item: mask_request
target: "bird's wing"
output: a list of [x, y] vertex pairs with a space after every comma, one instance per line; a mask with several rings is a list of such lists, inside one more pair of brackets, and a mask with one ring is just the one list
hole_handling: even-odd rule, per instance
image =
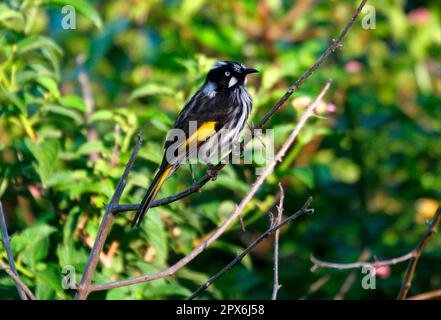
[[[222, 95], [220, 95], [213, 97], [209, 97], [200, 89], [189, 101], [181, 111], [176, 120], [173, 129], [180, 129], [185, 135], [185, 140], [178, 146], [181, 147], [194, 143], [198, 146], [207, 140], [217, 132], [222, 129], [229, 120], [230, 116], [228, 105], [230, 103], [228, 99]], [[167, 151], [169, 147], [177, 141], [177, 136], [173, 139], [170, 133], [165, 144], [165, 150]], [[175, 144], [174, 148], [178, 148]]]

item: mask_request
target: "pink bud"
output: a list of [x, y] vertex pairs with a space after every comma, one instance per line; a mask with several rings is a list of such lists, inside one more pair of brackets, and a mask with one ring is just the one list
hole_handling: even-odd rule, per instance
[[358, 61], [354, 60], [347, 62], [345, 66], [345, 70], [349, 73], [356, 73], [360, 71], [362, 69], [363, 65], [363, 64]]
[[425, 8], [418, 8], [409, 12], [408, 15], [409, 22], [414, 25], [423, 24], [429, 20], [430, 18], [430, 11]]
[[390, 267], [388, 266], [383, 266], [375, 268], [375, 275], [379, 276], [379, 277], [384, 279], [389, 277], [391, 273]]
[[336, 105], [332, 103], [328, 103], [327, 106], [326, 111], [329, 113], [335, 113], [337, 109]]

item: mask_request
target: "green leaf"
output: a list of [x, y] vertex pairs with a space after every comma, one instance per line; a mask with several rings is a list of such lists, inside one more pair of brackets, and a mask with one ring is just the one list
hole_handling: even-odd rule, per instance
[[55, 97], [59, 97], [60, 95], [60, 91], [58, 90], [58, 86], [54, 79], [47, 77], [38, 77], [37, 80], [37, 82], [45, 88], [51, 95]]
[[87, 175], [85, 171], [78, 170], [74, 170], [72, 171], [64, 171], [54, 172], [49, 178], [46, 183], [47, 183], [47, 187], [61, 186], [66, 185], [72, 184], [76, 181], [85, 179]]
[[69, 266], [73, 266], [79, 273], [86, 266], [88, 255], [84, 248], [75, 248], [74, 244], [70, 242], [66, 244], [60, 244], [57, 249], [57, 254], [60, 267]]
[[[68, 297], [65, 293], [62, 287], [62, 277], [61, 268], [54, 263], [50, 263], [42, 270], [36, 271], [37, 279], [38, 283], [44, 283], [44, 285], [41, 285], [41, 295], [46, 296], [50, 296], [55, 294], [59, 297], [63, 299], [68, 299]], [[41, 296], [37, 298], [43, 299]]]
[[32, 50], [39, 49], [50, 48], [57, 52], [57, 53], [62, 54], [62, 50], [54, 41], [49, 38], [45, 36], [37, 35], [33, 35], [24, 38], [17, 43], [17, 52], [18, 54], [22, 54]]
[[154, 262], [158, 265], [165, 265], [166, 260], [168, 252], [167, 243], [167, 238], [164, 224], [159, 214], [153, 214], [146, 217], [143, 222], [142, 227], [146, 235], [148, 240], [155, 250], [156, 254]]
[[64, 107], [76, 109], [80, 111], [85, 112], [87, 111], [87, 107], [85, 103], [84, 102], [83, 98], [80, 97], [75, 95], [69, 95], [71, 96], [61, 97], [57, 101]]
[[87, 155], [94, 152], [104, 152], [107, 150], [106, 149], [103, 144], [102, 141], [91, 141], [83, 144], [77, 151], [77, 155]]
[[165, 283], [156, 286], [152, 286], [147, 288], [144, 290], [144, 294], [146, 298], [165, 298], [169, 296], [175, 296], [186, 297], [190, 296], [192, 292], [184, 287], [173, 284]]
[[57, 230], [53, 227], [45, 224], [39, 224], [30, 227], [24, 231], [20, 234], [15, 234], [11, 241], [11, 245], [13, 249], [19, 256], [23, 261], [26, 264], [34, 268], [38, 262], [43, 260], [47, 256], [49, 248], [49, 236]]
[[293, 176], [294, 176], [300, 180], [304, 183], [310, 188], [314, 188], [315, 183], [314, 182], [314, 174], [312, 169], [307, 167], [299, 167], [295, 168], [291, 171]]
[[44, 3], [50, 3], [64, 5], [70, 5], [72, 6], [82, 14], [88, 18], [94, 23], [97, 28], [101, 29], [102, 27], [102, 21], [98, 13], [94, 7], [86, 1], [84, 0], [45, 0]]
[[26, 264], [34, 268], [38, 262], [42, 261], [47, 255], [48, 254], [49, 246], [49, 242], [47, 238], [45, 238], [38, 241], [33, 241], [27, 246], [25, 250], [20, 253], [19, 256], [23, 261]]
[[52, 113], [66, 117], [72, 119], [76, 124], [80, 124], [84, 121], [82, 117], [76, 112], [74, 110], [70, 110], [60, 106], [54, 105], [46, 105], [43, 107], [44, 111]]
[[[5, 23], [10, 22], [12, 28], [12, 21], [15, 28], [19, 29], [23, 29], [25, 22], [25, 21], [24, 17], [22, 13], [18, 11], [10, 9], [6, 4], [0, 4], [0, 22]], [[18, 26], [21, 28], [17, 28]]]
[[38, 224], [29, 227], [22, 232], [14, 235], [11, 241], [11, 247], [13, 248], [14, 252], [19, 253], [26, 249], [30, 245], [35, 242], [37, 242], [46, 238], [51, 234], [57, 230], [55, 228], [46, 224]]
[[162, 85], [154, 83], [149, 83], [147, 84], [142, 86], [138, 88], [133, 91], [130, 97], [130, 101], [140, 97], [152, 95], [168, 95], [172, 96], [176, 93], [175, 92], [172, 88], [167, 87], [164, 85]]
[[338, 158], [334, 159], [331, 165], [331, 173], [335, 180], [350, 184], [357, 182], [360, 176], [361, 172], [359, 166], [349, 158]]
[[54, 166], [57, 162], [60, 146], [57, 140], [48, 140], [38, 143], [34, 142], [29, 139], [26, 139], [25, 142], [26, 145], [34, 157], [37, 161], [36, 169], [42, 181], [43, 187], [47, 188], [49, 179], [54, 172]]
[[[177, 278], [185, 279], [191, 281], [197, 285], [200, 285], [208, 281], [209, 277], [209, 276], [203, 273], [191, 270], [187, 268], [184, 268], [179, 270], [176, 274]], [[216, 285], [210, 285], [206, 290], [212, 294], [215, 299], [222, 299], [222, 295], [220, 291], [214, 286]]]
[[89, 123], [93, 123], [99, 121], [113, 121], [114, 113], [108, 110], [100, 110], [96, 112], [92, 114], [92, 115], [89, 119]]

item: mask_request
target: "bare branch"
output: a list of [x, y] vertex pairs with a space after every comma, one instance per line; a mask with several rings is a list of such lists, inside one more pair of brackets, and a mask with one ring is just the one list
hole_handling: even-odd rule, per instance
[[[6, 220], [4, 214], [2, 204], [0, 200], [0, 224], [2, 237], [2, 241], [7, 254], [10, 270], [14, 275], [14, 276], [18, 278], [18, 273], [16, 269], [10, 244], [9, 236], [7, 228]], [[28, 300], [26, 295], [23, 289], [18, 283], [18, 282], [14, 280], [16, 282], [16, 286], [20, 297], [23, 300]], [[1, 266], [6, 271], [5, 267]]]
[[30, 289], [24, 284], [16, 273], [16, 270], [15, 272], [10, 268], [1, 260], [0, 261], [0, 268], [4, 270], [12, 279], [15, 283], [17, 287], [19, 292], [23, 292], [24, 296], [25, 297], [21, 297], [23, 301], [24, 300], [28, 300], [27, 296], [28, 297], [32, 300], [37, 300], [36, 298]]
[[241, 215], [246, 206], [252, 199], [266, 179], [273, 171], [276, 165], [281, 162], [285, 154], [294, 142], [301, 129], [305, 124], [309, 117], [313, 115], [317, 106], [330, 86], [330, 81], [328, 81], [313, 103], [310, 105], [302, 116], [292, 132], [280, 149], [274, 158], [263, 171], [251, 187], [247, 194], [233, 212], [220, 227], [215, 230], [209, 237], [186, 256], [169, 268], [163, 271], [156, 273], [144, 275], [125, 280], [93, 285], [91, 288], [92, 291], [102, 290], [106, 290], [119, 287], [131, 285], [142, 282], [145, 282], [173, 275], [196, 257], [208, 247], [213, 242], [223, 234], [233, 221]]
[[[274, 282], [272, 296], [272, 300], [276, 300], [278, 292], [281, 287], [279, 283], [279, 274], [278, 272], [279, 268], [278, 264], [279, 256], [279, 229], [277, 229], [275, 233], [274, 244]], [[280, 195], [279, 204], [277, 207], [277, 217], [275, 220], [275, 224], [280, 224], [280, 223], [282, 219], [284, 199], [284, 191], [281, 183], [279, 182]]]
[[314, 264], [312, 268], [311, 267], [312, 271], [316, 270], [318, 267], [338, 269], [340, 270], [349, 269], [353, 269], [366, 267], [371, 268], [380, 268], [378, 267], [393, 265], [410, 260], [413, 256], [413, 252], [410, 252], [402, 256], [391, 259], [385, 260], [381, 260], [373, 262], [365, 262], [343, 263], [336, 263], [328, 262], [320, 260], [313, 256], [310, 257], [310, 261]]
[[405, 300], [427, 300], [437, 298], [441, 298], [441, 289], [440, 289], [432, 291], [428, 292], [427, 292], [410, 297]]
[[397, 299], [401, 300], [406, 299], [409, 290], [413, 279], [417, 263], [430, 238], [435, 231], [437, 226], [441, 219], [441, 201], [439, 207], [434, 216], [427, 230], [422, 239], [418, 245], [413, 251], [413, 256], [409, 263], [403, 282], [401, 289], [398, 295]]
[[372, 262], [339, 263], [334, 263], [322, 261], [313, 256], [310, 257], [311, 262], [313, 263], [313, 267], [310, 269], [313, 271], [319, 267], [339, 269], [350, 269], [366, 267], [373, 268], [378, 268], [384, 266], [394, 265], [402, 262], [409, 261], [409, 264], [399, 293], [397, 299], [401, 300], [405, 299], [411, 286], [417, 263], [423, 251], [427, 245], [431, 237], [436, 230], [437, 225], [440, 223], [441, 217], [441, 203], [437, 210], [422, 239], [416, 248], [410, 252], [404, 255], [391, 259]]
[[141, 138], [138, 134], [137, 142], [118, 184], [110, 202], [106, 209], [104, 216], [99, 228], [98, 234], [96, 238], [80, 283], [77, 289], [77, 293], [75, 297], [76, 300], [85, 300], [90, 292], [90, 287], [96, 267], [106, 239], [110, 230], [114, 218], [113, 207], [118, 204], [119, 201], [127, 182], [128, 175], [134, 163], [142, 142]]
[[[213, 283], [232, 268], [232, 267], [238, 263], [249, 253], [262, 241], [269, 236], [275, 232], [278, 232], [281, 227], [288, 224], [296, 219], [300, 216], [305, 213], [312, 213], [313, 209], [308, 208], [313, 198], [310, 197], [306, 202], [302, 208], [295, 213], [291, 215], [286, 219], [282, 222], [278, 221], [265, 232], [262, 234], [254, 241], [240, 254], [227, 265], [223, 268], [216, 274], [212, 277], [192, 294], [188, 299], [189, 300], [193, 299], [204, 291]], [[275, 294], [273, 290], [273, 300], [275, 300], [279, 287], [275, 290]]]
[[[269, 120], [291, 96], [295, 92], [299, 89], [306, 79], [308, 79], [312, 74], [323, 62], [327, 60], [332, 53], [338, 48], [342, 46], [342, 42], [344, 38], [360, 13], [367, 0], [362, 0], [353, 15], [337, 38], [338, 39], [332, 41], [332, 43], [328, 48], [312, 66], [294, 83], [278, 101], [269, 112], [267, 112], [260, 122], [254, 129], [261, 129], [266, 125]], [[212, 176], [208, 172], [194, 184], [188, 188], [174, 195], [153, 201], [152, 206], [153, 207], [165, 205], [181, 199], [199, 191], [207, 182], [211, 180]], [[139, 204], [128, 204], [124, 205], [119, 205], [115, 206], [115, 213], [129, 211], [136, 211], [139, 205]], [[222, 170], [225, 165], [221, 163], [211, 169], [216, 172]], [[250, 141], [252, 137], [250, 137], [249, 140], [244, 142], [244, 146]]]

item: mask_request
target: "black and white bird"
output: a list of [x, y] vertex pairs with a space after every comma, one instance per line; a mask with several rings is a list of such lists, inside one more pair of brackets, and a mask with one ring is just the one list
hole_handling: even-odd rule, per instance
[[247, 75], [259, 71], [253, 68], [246, 68], [242, 63], [231, 61], [220, 61], [208, 73], [203, 85], [189, 100], [178, 116], [173, 127], [170, 131], [165, 144], [163, 160], [132, 221], [132, 226], [139, 225], [150, 207], [160, 188], [167, 178], [172, 174], [183, 164], [190, 161], [197, 161], [209, 164], [220, 160], [231, 151], [246, 123], [252, 109], [252, 99], [245, 87]]

